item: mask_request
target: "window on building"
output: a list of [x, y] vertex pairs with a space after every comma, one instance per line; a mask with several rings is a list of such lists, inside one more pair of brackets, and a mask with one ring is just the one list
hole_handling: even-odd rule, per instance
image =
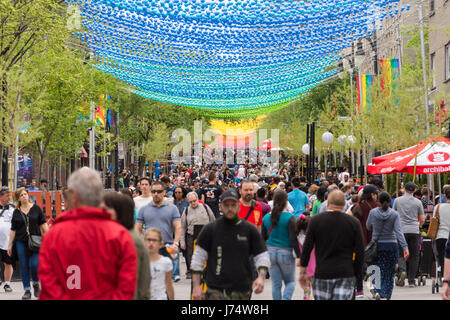
[[445, 50], [445, 68], [446, 80], [449, 80], [450, 78], [450, 43], [446, 45]]
[[435, 66], [435, 53], [432, 53], [430, 57], [430, 68], [432, 75], [432, 88], [435, 88], [436, 86], [436, 78], [435, 71], [436, 73]]

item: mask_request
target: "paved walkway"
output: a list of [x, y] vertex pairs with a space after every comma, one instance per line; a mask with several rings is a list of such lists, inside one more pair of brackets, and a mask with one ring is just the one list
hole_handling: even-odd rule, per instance
[[[394, 287], [392, 300], [441, 300], [441, 294], [431, 294], [431, 279], [427, 279], [427, 285], [413, 288], [405, 287]], [[182, 276], [180, 282], [174, 283], [175, 293], [175, 300], [190, 300], [190, 286], [191, 282], [185, 278], [185, 263], [181, 262], [180, 267]], [[0, 300], [20, 300], [24, 292], [23, 287], [21, 282], [13, 282], [11, 286], [14, 292], [8, 293], [5, 292], [2, 285], [0, 289]], [[254, 294], [251, 300], [272, 300], [271, 289], [271, 279], [265, 281], [265, 287], [263, 293], [258, 295]], [[293, 300], [303, 300], [303, 292], [297, 280], [294, 293]], [[371, 294], [365, 285], [365, 300], [370, 300]], [[36, 300], [34, 296], [31, 299]], [[298, 280], [298, 271], [297, 273], [297, 278]]]

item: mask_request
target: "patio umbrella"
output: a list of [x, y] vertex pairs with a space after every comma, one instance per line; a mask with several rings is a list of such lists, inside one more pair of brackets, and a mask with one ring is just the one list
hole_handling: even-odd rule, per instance
[[[425, 140], [416, 145], [403, 150], [378, 157], [372, 159], [372, 163], [368, 165], [367, 171], [372, 174], [383, 174], [398, 173], [400, 172], [414, 174], [414, 167], [416, 167], [415, 172], [417, 174], [429, 174], [450, 172], [450, 139], [439, 137], [438, 137]], [[416, 152], [417, 154], [417, 163], [416, 160]]]
[[260, 145], [258, 149], [269, 150], [273, 149], [272, 148], [272, 145], [270, 139], [267, 139], [263, 141], [261, 145]]

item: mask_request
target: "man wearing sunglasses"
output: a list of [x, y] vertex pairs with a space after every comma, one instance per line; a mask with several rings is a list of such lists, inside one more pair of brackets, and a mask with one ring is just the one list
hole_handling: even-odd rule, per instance
[[166, 194], [166, 186], [161, 182], [157, 181], [152, 184], [151, 189], [152, 202], [146, 205], [139, 210], [135, 228], [138, 233], [143, 234], [143, 226], [145, 225], [147, 229], [153, 227], [159, 229], [162, 233], [165, 246], [160, 251], [161, 255], [169, 257], [174, 264], [173, 273], [174, 281], [176, 282], [181, 279], [177, 272], [176, 257], [174, 260], [167, 250], [168, 248], [173, 255], [177, 254], [181, 235], [181, 218], [178, 210], [176, 206], [170, 203], [164, 198]]

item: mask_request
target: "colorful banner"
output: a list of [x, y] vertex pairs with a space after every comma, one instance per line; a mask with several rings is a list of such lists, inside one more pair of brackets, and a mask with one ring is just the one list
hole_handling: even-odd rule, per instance
[[[380, 66], [381, 74], [380, 81], [381, 89], [385, 96], [391, 96], [395, 97], [396, 93], [397, 84], [397, 80], [399, 76], [399, 59], [380, 59]], [[396, 104], [398, 104], [398, 99], [396, 99]]]
[[357, 87], [358, 97], [357, 95], [358, 100], [357, 107], [357, 113], [360, 114], [363, 112], [369, 114], [371, 111], [371, 89], [373, 82], [373, 75], [358, 75]]
[[109, 109], [107, 112], [107, 117], [108, 123], [110, 128], [113, 128], [114, 126], [114, 118], [112, 110]]
[[27, 179], [27, 183], [30, 184], [32, 179], [33, 179], [33, 161], [32, 157], [29, 153], [25, 153], [23, 154], [19, 154], [18, 157], [18, 166], [17, 177], [19, 184], [22, 183], [23, 179]]
[[95, 112], [95, 118], [97, 126], [104, 127], [105, 125], [105, 108], [102, 106], [98, 105]]

